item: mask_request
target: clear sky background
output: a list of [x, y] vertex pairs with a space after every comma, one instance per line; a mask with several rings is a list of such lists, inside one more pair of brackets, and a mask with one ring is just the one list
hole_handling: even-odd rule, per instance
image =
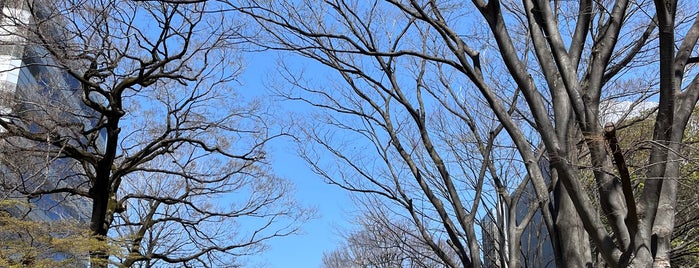
[[[294, 268], [320, 267], [323, 253], [335, 249], [342, 239], [339, 235], [339, 231], [349, 228], [352, 215], [355, 210], [347, 192], [335, 186], [327, 184], [321, 177], [313, 173], [305, 161], [300, 158], [296, 152], [297, 146], [288, 138], [281, 138], [274, 141], [267, 147], [274, 171], [280, 176], [292, 182], [296, 186], [295, 199], [306, 207], [316, 208], [316, 217], [302, 226], [302, 232], [298, 235], [276, 238], [268, 242], [269, 249], [260, 255], [248, 257], [245, 267]], [[311, 113], [310, 109], [296, 102], [279, 100], [271, 97], [272, 93], [268, 86], [273, 81], [277, 72], [277, 52], [268, 52], [246, 54], [246, 67], [240, 78], [241, 85], [239, 92], [246, 98], [262, 98], [272, 102], [275, 119], [283, 122], [289, 119], [291, 112], [302, 113]]]

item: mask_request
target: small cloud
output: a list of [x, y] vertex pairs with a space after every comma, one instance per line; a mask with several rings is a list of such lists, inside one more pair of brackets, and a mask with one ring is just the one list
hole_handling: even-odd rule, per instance
[[609, 101], [603, 101], [600, 105], [600, 123], [603, 124], [607, 122], [611, 122], [618, 123], [618, 121], [633, 117], [636, 117], [641, 115], [645, 112], [653, 109], [657, 107], [658, 103], [646, 101], [647, 102], [642, 102], [620, 101], [611, 100]]

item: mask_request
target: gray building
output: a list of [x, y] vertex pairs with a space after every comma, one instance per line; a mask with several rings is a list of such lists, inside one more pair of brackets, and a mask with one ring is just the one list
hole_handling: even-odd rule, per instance
[[[483, 246], [483, 261], [484, 267], [499, 267], [504, 268], [508, 267], [507, 261], [510, 257], [507, 250], [510, 241], [507, 232], [503, 231], [511, 226], [520, 222], [527, 212], [531, 203], [536, 201], [536, 195], [530, 183], [516, 204], [516, 212], [517, 218], [514, 222], [508, 215], [509, 209], [503, 200], [497, 199], [496, 208], [483, 218], [481, 223]], [[524, 267], [551, 268], [556, 267], [554, 251], [552, 246], [547, 227], [544, 222], [540, 211], [537, 211], [526, 228], [525, 228], [519, 241], [521, 252], [520, 264]], [[548, 166], [548, 159], [543, 158], [538, 162], [545, 176], [550, 175], [550, 170]], [[550, 181], [548, 176], [547, 180]]]

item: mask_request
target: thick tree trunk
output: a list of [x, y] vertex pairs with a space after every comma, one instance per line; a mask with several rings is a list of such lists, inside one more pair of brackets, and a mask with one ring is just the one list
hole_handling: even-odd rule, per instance
[[[112, 192], [111, 177], [111, 172], [112, 166], [116, 157], [117, 145], [120, 130], [118, 126], [119, 118], [122, 114], [117, 114], [117, 118], [113, 119], [107, 127], [107, 139], [105, 153], [103, 157], [96, 166], [96, 172], [90, 192], [93, 203], [90, 226], [91, 233], [101, 242], [106, 242], [110, 222], [106, 220], [109, 212], [109, 203]], [[90, 259], [91, 267], [108, 267], [109, 253], [100, 244], [100, 248], [91, 250], [90, 255]]]
[[[90, 226], [90, 230], [93, 236], [95, 236], [98, 241], [102, 242], [106, 242], [107, 233], [108, 229], [105, 221], [105, 217], [108, 205], [109, 198], [108, 184], [104, 183], [100, 183], [92, 187], [95, 190], [92, 192], [93, 196], [93, 205]], [[108, 254], [102, 247], [97, 249], [92, 249], [90, 253], [90, 267], [108, 267]]]
[[[661, 182], [662, 186], [660, 193], [656, 215], [652, 230], [653, 236], [653, 249], [654, 257], [653, 268], [659, 268], [670, 267], [670, 254], [672, 247], [671, 242], [675, 219], [676, 200], [678, 187], [678, 179], [680, 176], [680, 166], [683, 135], [689, 118], [693, 109], [676, 109], [672, 133], [670, 139], [664, 177]], [[682, 105], [678, 101], [677, 105]]]
[[574, 206], [570, 197], [562, 183], [558, 181], [554, 189], [555, 211], [555, 217], [556, 231], [554, 239], [558, 239], [560, 247], [557, 251], [561, 264], [567, 267], [592, 267], [592, 259], [589, 238], [582, 224], [582, 222]]
[[676, 180], [679, 175], [679, 166], [674, 160], [678, 160], [674, 153], [679, 150], [684, 128], [675, 125], [675, 108], [678, 103], [675, 97], [681, 81], [675, 77], [676, 73], [684, 70], [675, 70], [675, 21], [676, 1], [670, 0], [655, 0], [655, 6], [658, 14], [659, 34], [660, 80], [660, 91], [659, 106], [654, 129], [653, 141], [654, 146], [649, 161], [650, 166], [641, 206], [645, 211], [643, 226], [645, 230], [640, 230], [651, 234], [650, 241], [646, 240], [646, 244], [650, 245], [650, 249], [653, 256], [652, 267], [670, 267], [669, 259], [670, 243], [674, 219], [674, 205], [677, 187]]

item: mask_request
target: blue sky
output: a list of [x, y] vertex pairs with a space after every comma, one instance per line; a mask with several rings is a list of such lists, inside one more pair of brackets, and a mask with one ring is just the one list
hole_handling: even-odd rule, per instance
[[341, 239], [337, 234], [338, 228], [343, 228], [348, 222], [352, 204], [349, 200], [347, 193], [336, 187], [327, 184], [309, 171], [304, 162], [287, 149], [280, 149], [275, 152], [274, 169], [282, 176], [292, 181], [296, 186], [296, 197], [298, 201], [307, 206], [315, 207], [318, 213], [317, 218], [305, 224], [302, 228], [303, 232], [299, 235], [275, 239], [269, 243], [271, 249], [256, 258], [261, 260], [264, 267], [294, 268], [309, 267], [320, 267], [323, 252], [333, 250]]
[[[288, 138], [281, 138], [272, 142], [268, 147], [273, 169], [278, 175], [291, 181], [297, 187], [293, 197], [304, 206], [315, 208], [317, 213], [315, 218], [303, 225], [301, 234], [287, 237], [276, 238], [268, 242], [269, 249], [260, 255], [249, 257], [245, 267], [295, 268], [320, 267], [323, 253], [334, 249], [338, 243], [342, 241], [338, 231], [348, 228], [354, 208], [348, 193], [339, 188], [324, 182], [322, 178], [313, 173], [305, 161], [296, 154], [296, 145]], [[240, 78], [240, 93], [245, 97], [251, 97], [260, 98], [272, 101], [274, 117], [283, 124], [290, 117], [289, 113], [294, 112], [303, 114], [311, 111], [297, 102], [272, 100], [269, 85], [273, 80], [278, 68], [277, 61], [278, 55], [274, 52], [261, 52], [246, 55], [246, 67]]]

